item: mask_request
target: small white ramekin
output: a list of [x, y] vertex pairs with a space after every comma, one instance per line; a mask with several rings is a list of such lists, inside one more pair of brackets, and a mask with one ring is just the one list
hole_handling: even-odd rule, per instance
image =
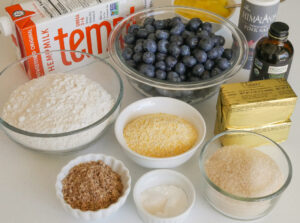
[[[101, 154], [88, 154], [86, 155], [77, 157], [77, 158], [71, 161], [65, 166], [63, 167], [61, 171], [58, 175], [55, 187], [56, 187], [56, 193], [61, 203], [66, 211], [70, 213], [77, 218], [80, 218], [86, 220], [95, 220], [104, 218], [110, 215], [118, 210], [125, 202], [129, 194], [131, 187], [131, 178], [128, 170], [122, 162], [110, 156], [105, 155]], [[92, 161], [99, 161], [99, 160], [103, 161], [106, 165], [110, 166], [113, 171], [117, 173], [121, 176], [123, 187], [123, 193], [116, 203], [111, 204], [110, 206], [104, 209], [101, 209], [97, 211], [82, 211], [79, 209], [73, 209], [69, 204], [64, 201], [62, 190], [63, 186], [62, 183], [63, 179], [67, 176], [71, 168], [79, 164]]]
[[[182, 174], [173, 170], [165, 169], [159, 169], [148, 172], [139, 178], [134, 187], [133, 192], [133, 196], [137, 211], [142, 220], [146, 223], [181, 223], [185, 221], [194, 205], [196, 197], [195, 189], [193, 185], [189, 179]], [[186, 210], [182, 213], [177, 216], [168, 218], [164, 218], [155, 216], [147, 212], [143, 207], [140, 200], [140, 194], [147, 189], [153, 187], [160, 185], [173, 185], [178, 187], [182, 189], [186, 194], [188, 202], [188, 206]]]
[[[180, 100], [166, 97], [151, 97], [136, 101], [125, 108], [120, 114], [115, 123], [115, 135], [119, 143], [122, 147], [126, 155], [132, 160], [138, 164], [144, 167], [151, 168], [172, 168], [178, 166], [182, 164], [191, 158], [195, 153], [202, 143], [206, 135], [206, 126], [205, 121], [199, 111], [192, 106]], [[129, 148], [124, 137], [123, 130], [127, 123], [136, 118], [142, 115], [151, 114], [154, 113], [165, 113], [169, 114], [176, 115], [188, 121], [194, 125], [198, 132], [198, 137], [196, 142], [194, 146], [187, 151], [181, 154], [175, 156], [162, 158], [150, 157], [142, 155], [134, 151]]]

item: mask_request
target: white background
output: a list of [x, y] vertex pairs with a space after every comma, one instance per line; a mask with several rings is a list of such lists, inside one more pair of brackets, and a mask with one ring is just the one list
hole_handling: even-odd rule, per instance
[[[115, 138], [112, 126], [100, 139], [97, 143], [82, 151], [66, 155], [48, 155], [24, 149], [13, 142], [0, 130], [0, 222], [7, 223], [17, 222], [30, 223], [61, 223], [76, 223], [81, 221], [74, 218], [65, 212], [56, 197], [54, 186], [57, 174], [67, 162], [81, 154], [94, 153], [102, 153], [111, 155], [124, 161], [131, 173], [133, 186], [140, 176], [150, 170], [141, 167], [130, 161], [123, 153]], [[293, 165], [293, 176], [291, 184], [285, 192], [277, 205], [270, 214], [263, 218], [255, 221], [259, 223], [300, 223], [300, 145], [299, 141], [300, 121], [300, 104], [299, 100], [292, 118], [292, 126], [288, 140], [282, 145], [289, 155]], [[300, 0], [288, 0], [280, 6], [277, 19], [286, 22], [290, 27], [290, 39], [294, 46], [295, 52], [292, 67], [290, 72], [289, 81], [298, 96], [300, 93], [300, 22]], [[189, 162], [176, 169], [191, 179], [197, 191], [197, 202], [186, 222], [193, 223], [199, 222], [212, 223], [221, 223], [238, 222], [223, 216], [210, 207], [201, 195], [200, 190], [201, 180], [197, 162], [199, 153], [197, 153]], [[141, 223], [133, 205], [132, 193], [130, 193], [126, 204], [114, 215], [100, 222], [116, 223], [120, 222]], [[216, 111], [215, 112], [216, 96], [211, 99], [194, 107], [199, 110], [205, 119], [208, 127], [206, 140], [212, 137]], [[10, 38], [0, 36], [0, 70], [15, 60], [15, 54]], [[136, 100], [143, 97], [134, 91], [125, 81], [125, 95], [122, 103], [123, 107]], [[230, 82], [238, 82], [247, 80], [249, 75], [246, 71], [242, 71], [233, 78]], [[11, 0], [0, 0], [1, 15], [5, 6], [10, 4]], [[238, 9], [231, 20], [237, 24], [239, 11]]]

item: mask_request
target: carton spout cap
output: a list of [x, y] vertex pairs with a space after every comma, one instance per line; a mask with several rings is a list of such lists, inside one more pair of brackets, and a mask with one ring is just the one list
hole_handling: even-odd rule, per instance
[[5, 35], [3, 36], [8, 36], [12, 34], [13, 30], [10, 22], [9, 17], [5, 16], [1, 16], [3, 17], [0, 17], [0, 34]]

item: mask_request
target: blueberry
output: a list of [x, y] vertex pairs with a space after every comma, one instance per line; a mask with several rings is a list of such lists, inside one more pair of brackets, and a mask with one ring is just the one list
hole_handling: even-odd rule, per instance
[[149, 33], [147, 39], [151, 39], [155, 41], [156, 41], [156, 37], [155, 33]]
[[186, 81], [187, 80], [187, 76], [184, 74], [179, 74], [179, 76], [181, 80], [182, 81]]
[[172, 82], [181, 82], [181, 80], [179, 74], [173, 71], [169, 71], [171, 72], [168, 72], [167, 79]]
[[173, 17], [170, 22], [170, 25], [173, 26], [174, 26], [179, 23], [182, 23], [182, 19], [178, 16], [174, 17]]
[[194, 53], [194, 57], [196, 58], [199, 63], [205, 63], [207, 59], [207, 55], [205, 51], [197, 49]]
[[151, 39], [146, 39], [143, 43], [143, 48], [145, 51], [149, 51], [150, 52], [155, 53], [157, 49], [157, 45], [155, 41]]
[[175, 43], [170, 43], [168, 47], [168, 53], [172, 56], [176, 57], [176, 58], [180, 55], [181, 51], [179, 46]]
[[145, 29], [146, 29], [148, 33], [152, 33], [155, 32], [155, 27], [153, 25], [147, 24], [146, 26], [145, 24]]
[[209, 33], [205, 30], [201, 30], [203, 31], [197, 32], [196, 36], [200, 39], [207, 38], [209, 37]]
[[201, 78], [199, 77], [194, 76], [190, 76], [188, 79], [189, 81], [194, 82], [201, 81]]
[[143, 61], [147, 64], [152, 64], [155, 60], [155, 54], [151, 52], [145, 52], [143, 55], [142, 60], [143, 58]]
[[199, 46], [202, 50], [207, 51], [208, 51], [212, 49], [214, 45], [212, 40], [208, 38], [203, 38], [205, 39], [201, 39], [199, 42]]
[[189, 37], [194, 36], [193, 32], [187, 31], [189, 30], [184, 30], [181, 35], [184, 39], [187, 39]]
[[158, 52], [160, 53], [156, 53], [156, 61], [164, 61], [167, 56], [166, 54], [162, 53]]
[[196, 76], [200, 77], [203, 73], [205, 70], [203, 65], [201, 64], [197, 64], [193, 67], [192, 72], [194, 76]]
[[223, 46], [225, 43], [225, 38], [223, 36], [219, 35], [216, 36], [216, 37], [218, 40], [218, 45]]
[[126, 47], [131, 48], [133, 50], [134, 50], [134, 46], [136, 45], [132, 44], [126, 44]]
[[192, 49], [196, 47], [198, 43], [198, 38], [194, 36], [190, 36], [192, 37], [188, 37], [185, 42], [186, 42], [187, 45]]
[[229, 60], [231, 60], [233, 55], [233, 53], [232, 49], [225, 49], [222, 55], [223, 57]]
[[183, 56], [189, 56], [191, 54], [190, 47], [186, 45], [182, 45], [180, 48], [180, 54]]
[[139, 42], [140, 43], [136, 43], [136, 45], [134, 47], [134, 51], [135, 53], [139, 53], [143, 51], [143, 43]]
[[147, 64], [141, 64], [139, 67], [139, 71], [143, 74], [149, 77], [154, 77], [155, 75], [155, 67], [153, 65]]
[[125, 47], [122, 53], [123, 58], [126, 60], [132, 59], [131, 58], [133, 54], [133, 50], [131, 48], [127, 47]]
[[167, 76], [166, 72], [163, 70], [158, 69], [157, 71], [156, 69], [155, 75], [156, 73], [156, 78], [162, 80], [166, 80]]
[[170, 38], [171, 39], [168, 41], [173, 42], [176, 43], [179, 47], [183, 42], [183, 37], [179, 35], [171, 35]]
[[127, 65], [131, 67], [135, 67], [136, 65], [135, 61], [131, 59], [126, 61]]
[[198, 18], [193, 18], [190, 20], [189, 21], [187, 25], [187, 28], [192, 31], [196, 31], [200, 26], [202, 23], [202, 21]]
[[170, 30], [170, 34], [175, 35], [180, 35], [185, 29], [185, 27], [183, 23], [178, 23]]
[[164, 26], [165, 29], [171, 28], [172, 23], [171, 25], [172, 20], [170, 19], [165, 19], [163, 20]]
[[164, 29], [165, 27], [165, 21], [163, 20], [156, 20], [153, 24], [154, 26], [157, 30]]
[[164, 61], [159, 61], [155, 63], [155, 67], [156, 69], [165, 70], [166, 69], [166, 65]]
[[214, 46], [218, 46], [219, 44], [219, 40], [218, 36], [217, 36], [212, 33], [209, 35], [209, 36], [213, 42], [214, 44]]
[[210, 76], [211, 74], [211, 77], [217, 76], [217, 75], [222, 73], [221, 69], [217, 68], [219, 67], [214, 67], [211, 71]]
[[185, 66], [189, 67], [193, 67], [197, 62], [195, 58], [192, 56], [184, 56], [182, 60], [182, 62], [183, 62]]
[[136, 42], [136, 44], [142, 43], [143, 45], [144, 39], [137, 39]]
[[207, 71], [204, 71], [201, 77], [202, 80], [206, 80], [210, 78], [210, 72], [206, 70]]
[[215, 64], [213, 60], [208, 59], [205, 63], [204, 66], [206, 71], [207, 70], [211, 70], [213, 68], [214, 64]]
[[131, 25], [128, 29], [128, 33], [135, 34], [137, 33], [140, 28], [140, 26], [136, 24]]
[[179, 75], [183, 75], [184, 74], [186, 70], [185, 66], [182, 62], [178, 62], [175, 66], [175, 70]]
[[172, 67], [166, 66], [166, 71], [172, 71], [174, 69]]
[[133, 55], [132, 59], [137, 63], [141, 62], [142, 60], [143, 54], [139, 52], [140, 53], [137, 53], [133, 54]]
[[129, 34], [125, 35], [124, 40], [125, 43], [129, 44], [133, 44], [135, 42], [135, 38], [134, 34], [128, 33]]
[[147, 30], [143, 28], [142, 28], [138, 30], [136, 35], [138, 36], [136, 37], [142, 38], [146, 38], [148, 34]]
[[158, 52], [162, 53], [166, 53], [168, 52], [168, 48], [167, 50], [169, 42], [166, 40], [160, 40], [159, 42], [158, 40], [157, 48]]
[[148, 17], [144, 20], [144, 24], [143, 22], [144, 26], [146, 26], [148, 24], [152, 25], [155, 20], [153, 17]]
[[229, 68], [230, 66], [230, 65], [229, 61], [225, 58], [221, 58], [217, 60], [217, 67], [221, 69], [221, 70], [225, 70]]
[[218, 58], [222, 56], [224, 51], [224, 50], [223, 46], [216, 46], [218, 47], [214, 47], [217, 49], [218, 53]]
[[215, 48], [211, 49], [211, 50], [207, 52], [207, 55], [209, 59], [213, 60], [217, 58], [218, 58], [219, 54], [218, 49], [216, 48]]
[[175, 57], [171, 56], [167, 56], [165, 60], [165, 61], [167, 67], [172, 68], [177, 64], [177, 59]]
[[169, 37], [169, 32], [166, 30], [157, 30], [155, 33], [157, 39], [168, 39]]
[[208, 22], [206, 22], [201, 25], [202, 30], [205, 30], [210, 33], [212, 30], [212, 24]]

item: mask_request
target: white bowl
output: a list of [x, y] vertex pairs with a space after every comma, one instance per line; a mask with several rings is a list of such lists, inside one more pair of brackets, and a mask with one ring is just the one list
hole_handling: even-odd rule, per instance
[[[122, 162], [112, 157], [101, 154], [87, 154], [89, 155], [80, 156], [73, 160], [68, 163], [67, 165], [63, 167], [61, 171], [58, 175], [55, 187], [56, 187], [56, 193], [65, 210], [70, 213], [77, 218], [80, 218], [86, 220], [92, 220], [101, 219], [110, 215], [118, 210], [125, 202], [127, 198], [131, 188], [131, 178], [128, 170]], [[97, 211], [82, 211], [78, 209], [73, 209], [69, 204], [64, 201], [62, 190], [62, 181], [68, 174], [70, 169], [78, 164], [93, 161], [99, 161], [99, 160], [103, 161], [106, 165], [110, 166], [112, 170], [119, 174], [121, 178], [123, 186], [123, 193], [116, 203], [111, 204], [110, 206], [104, 209], [101, 209]]]
[[[147, 223], [179, 223], [185, 221], [194, 205], [196, 196], [195, 188], [189, 179], [182, 174], [172, 170], [164, 169], [157, 170], [151, 171], [145, 174], [139, 178], [134, 187], [133, 192], [133, 196], [137, 211], [142, 220]], [[153, 187], [161, 185], [173, 185], [178, 187], [182, 189], [186, 194], [188, 202], [188, 206], [186, 210], [178, 216], [167, 218], [158, 217], [151, 214], [146, 211], [143, 207], [139, 198], [140, 194], [147, 189]]]
[[[120, 114], [116, 121], [115, 126], [115, 134], [118, 141], [127, 155], [131, 159], [138, 164], [144, 167], [151, 168], [172, 168], [178, 166], [182, 164], [191, 158], [202, 143], [205, 137], [206, 133], [206, 125], [204, 120], [201, 114], [195, 108], [188, 104], [182, 101], [176, 99], [165, 97], [151, 97], [149, 98], [143, 99], [135, 102], [126, 107]], [[194, 125], [198, 132], [198, 136], [197, 140], [195, 144], [192, 148], [185, 152], [181, 154], [175, 156], [162, 158], [150, 157], [139, 154], [129, 148], [126, 142], [123, 134], [123, 130], [127, 123], [141, 115], [150, 114], [154, 113], [166, 113], [176, 115], [188, 121]]]

